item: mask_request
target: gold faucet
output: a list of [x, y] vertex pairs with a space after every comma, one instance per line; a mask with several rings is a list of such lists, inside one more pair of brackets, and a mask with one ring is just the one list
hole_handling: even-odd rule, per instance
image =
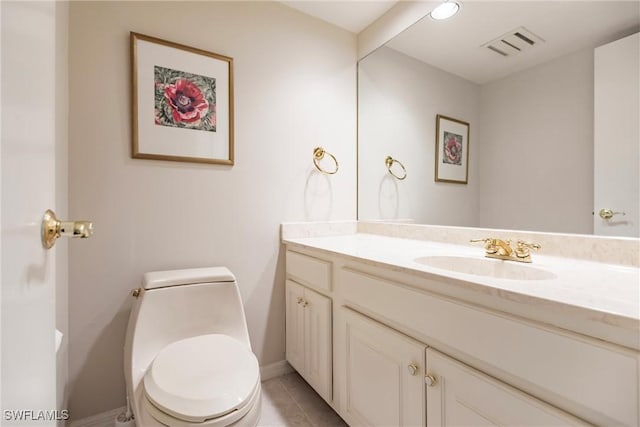
[[511, 240], [503, 240], [495, 238], [485, 238], [483, 239], [471, 239], [470, 242], [473, 243], [481, 242], [485, 243], [485, 256], [491, 258], [528, 263], [532, 263], [530, 252], [531, 249], [537, 250], [541, 248], [540, 244], [528, 242], [520, 240], [517, 241], [515, 251], [511, 246]]

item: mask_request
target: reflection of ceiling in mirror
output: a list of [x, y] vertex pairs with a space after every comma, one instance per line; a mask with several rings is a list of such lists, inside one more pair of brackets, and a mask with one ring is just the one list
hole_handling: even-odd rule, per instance
[[[582, 49], [598, 46], [640, 30], [640, 1], [465, 1], [455, 17], [445, 21], [435, 21], [427, 16], [389, 42], [387, 46], [434, 66], [480, 84], [501, 78], [507, 75]], [[505, 57], [483, 46], [511, 31], [523, 27], [543, 41], [515, 56]]]

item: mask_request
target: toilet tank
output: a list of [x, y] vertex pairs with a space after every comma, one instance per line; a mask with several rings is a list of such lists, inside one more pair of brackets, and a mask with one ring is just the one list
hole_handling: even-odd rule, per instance
[[131, 375], [132, 384], [135, 388], [158, 352], [168, 344], [186, 338], [199, 335], [218, 333], [228, 335], [243, 343], [251, 350], [242, 302], [234, 275], [226, 267], [214, 267], [145, 273], [139, 294], [135, 300], [129, 319], [125, 344], [125, 375]]

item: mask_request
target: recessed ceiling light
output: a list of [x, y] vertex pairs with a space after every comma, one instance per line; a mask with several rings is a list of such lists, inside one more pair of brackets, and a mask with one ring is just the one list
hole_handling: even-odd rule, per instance
[[431, 17], [436, 20], [443, 20], [447, 19], [451, 17], [457, 13], [460, 7], [458, 3], [454, 1], [446, 1], [441, 4], [433, 10], [430, 14]]

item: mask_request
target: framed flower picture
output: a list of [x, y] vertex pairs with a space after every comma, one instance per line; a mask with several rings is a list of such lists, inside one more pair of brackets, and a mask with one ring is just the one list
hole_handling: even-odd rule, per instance
[[233, 58], [140, 34], [131, 31], [130, 36], [131, 49], [132, 91], [132, 157], [136, 158], [234, 165]]
[[469, 123], [441, 115], [436, 115], [436, 128], [435, 181], [467, 184], [468, 180], [469, 138]]

